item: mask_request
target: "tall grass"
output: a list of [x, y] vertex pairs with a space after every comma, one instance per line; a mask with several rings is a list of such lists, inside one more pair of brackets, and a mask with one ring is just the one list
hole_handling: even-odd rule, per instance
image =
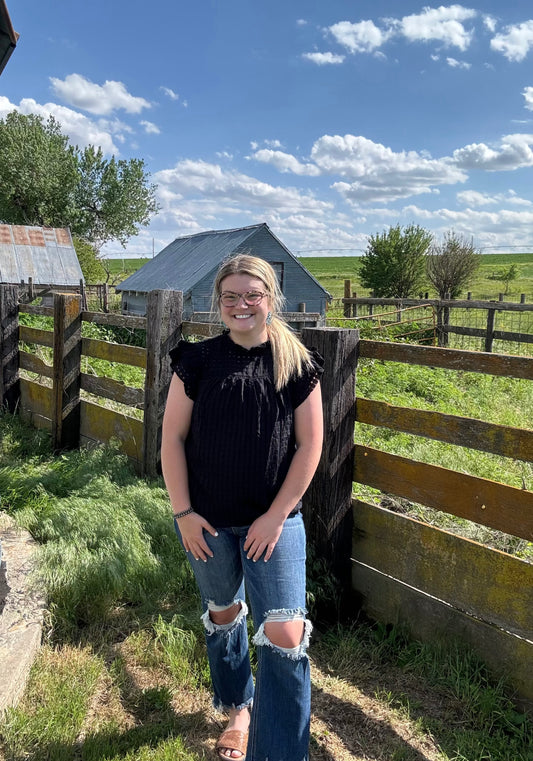
[[[220, 728], [206, 721], [208, 673], [197, 596], [189, 567], [173, 531], [167, 496], [159, 480], [148, 483], [136, 477], [124, 457], [111, 447], [52, 455], [48, 434], [25, 425], [17, 416], [0, 415], [0, 505], [40, 541], [38, 580], [45, 586], [52, 609], [45, 644], [33, 668], [28, 687], [20, 704], [7, 712], [0, 725], [0, 753], [8, 761], [66, 761], [73, 758], [92, 761], [198, 761], [205, 756]], [[502, 684], [493, 682], [482, 665], [463, 650], [438, 645], [433, 648], [409, 641], [400, 630], [362, 624], [345, 629], [329, 629], [310, 649], [314, 662], [343, 682], [346, 705], [357, 702], [361, 674], [380, 674], [375, 690], [381, 715], [437, 747], [439, 761], [531, 761], [531, 722], [515, 711]], [[432, 703], [430, 708], [406, 695], [405, 674], [414, 674]], [[339, 708], [333, 699], [326, 726], [342, 740], [345, 729], [335, 721]], [[401, 744], [391, 751], [389, 758], [420, 758], [415, 749]], [[318, 733], [313, 735], [314, 748], [320, 745], [321, 758], [332, 758]], [[325, 567], [323, 583], [315, 594], [331, 594]], [[447, 695], [446, 707], [440, 712], [434, 707], [439, 694]], [[365, 731], [365, 722], [354, 732]]]
[[43, 585], [49, 600], [53, 627], [64, 634], [81, 624], [104, 618], [119, 604], [153, 606], [156, 599], [160, 604], [194, 596], [192, 578], [173, 529], [167, 495], [160, 481], [146, 482], [136, 477], [126, 458], [111, 446], [65, 452], [54, 458], [47, 435], [24, 426], [16, 416], [1, 414], [0, 479], [1, 509], [14, 516], [18, 523], [29, 531], [40, 544], [36, 582]]

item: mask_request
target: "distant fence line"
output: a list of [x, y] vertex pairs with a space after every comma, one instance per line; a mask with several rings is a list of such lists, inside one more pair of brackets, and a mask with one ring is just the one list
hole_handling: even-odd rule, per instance
[[[450, 347], [450, 337], [456, 335], [479, 340], [481, 351], [493, 352], [495, 341], [511, 342], [525, 345], [524, 350], [528, 354], [533, 353], [533, 303], [526, 303], [523, 293], [520, 302], [503, 301], [504, 294], [499, 294], [499, 300], [445, 299], [384, 298], [362, 297], [354, 293], [336, 301], [343, 307], [343, 318], [346, 320], [363, 318], [369, 320], [373, 318], [376, 310], [390, 309], [390, 323], [399, 322], [406, 318], [401, 315], [406, 309], [414, 307], [432, 309], [435, 315], [435, 333], [437, 346]], [[457, 324], [463, 318], [465, 322], [475, 321], [465, 316], [485, 312], [485, 318], [481, 321], [482, 327], [476, 327], [469, 324]], [[513, 326], [512, 319], [518, 320], [518, 330], [506, 329]], [[504, 323], [500, 330], [496, 323], [498, 314]], [[385, 318], [383, 312], [380, 316], [382, 322]]]
[[[533, 542], [533, 492], [353, 443], [355, 423], [376, 426], [533, 463], [533, 431], [429, 410], [406, 408], [356, 396], [356, 372], [362, 358], [533, 380], [533, 358], [529, 358], [360, 339], [357, 329], [303, 328], [302, 341], [317, 348], [324, 355], [323, 402], [326, 435], [320, 466], [303, 502], [309, 538], [317, 556], [345, 583], [345, 603], [354, 616], [361, 607], [374, 620], [406, 626], [415, 637], [425, 640], [460, 638], [499, 676], [507, 678], [520, 705], [533, 712], [533, 564], [489, 548], [387, 509], [385, 496], [393, 495]], [[148, 477], [157, 475], [162, 419], [171, 372], [166, 354], [182, 335], [204, 336], [213, 333], [214, 326], [182, 320], [183, 294], [169, 291], [150, 292], [146, 319], [82, 311], [80, 295], [55, 294], [53, 308], [19, 305], [17, 287], [0, 286], [0, 404], [51, 431], [55, 448], [115, 439]], [[144, 389], [134, 389], [107, 378], [96, 378], [80, 371], [82, 355], [131, 364], [145, 369]], [[147, 330], [146, 349], [81, 337], [82, 321]], [[143, 421], [80, 397], [82, 391], [143, 409]], [[19, 326], [19, 311], [54, 316], [54, 332]], [[353, 481], [375, 488], [383, 494], [382, 507], [352, 499]], [[20, 342], [41, 344], [53, 350], [52, 366], [21, 348]], [[21, 375], [21, 370], [36, 374], [48, 384]]]

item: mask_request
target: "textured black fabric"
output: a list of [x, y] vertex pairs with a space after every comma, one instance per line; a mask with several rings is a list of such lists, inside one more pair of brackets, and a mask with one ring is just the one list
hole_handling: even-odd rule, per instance
[[226, 333], [195, 344], [182, 341], [170, 353], [172, 368], [183, 381], [186, 393], [194, 402], [190, 429], [185, 445], [191, 502], [194, 509], [216, 527], [248, 525], [267, 510], [285, 479], [295, 450], [294, 411], [307, 397], [316, 385], [322, 372], [323, 360], [317, 352], [312, 352], [313, 367], [305, 370], [301, 377], [295, 377], [278, 393], [275, 388], [273, 377], [273, 359], [269, 342], [248, 350], [234, 343]]

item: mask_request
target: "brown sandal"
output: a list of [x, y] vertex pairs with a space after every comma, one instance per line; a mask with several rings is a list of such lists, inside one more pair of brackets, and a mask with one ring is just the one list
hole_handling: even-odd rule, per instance
[[[218, 756], [226, 761], [242, 761], [246, 755], [246, 751], [248, 738], [248, 732], [232, 729], [226, 729], [221, 735], [215, 746]], [[236, 751], [240, 753], [240, 756], [228, 756], [223, 753], [224, 750]]]

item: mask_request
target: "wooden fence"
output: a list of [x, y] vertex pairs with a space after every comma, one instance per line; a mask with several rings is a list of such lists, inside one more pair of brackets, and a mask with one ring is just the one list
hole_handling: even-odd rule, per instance
[[[346, 600], [380, 622], [405, 625], [416, 638], [457, 638], [470, 646], [495, 672], [510, 681], [520, 705], [533, 710], [533, 564], [460, 537], [385, 508], [352, 499], [352, 481], [533, 542], [533, 492], [354, 444], [354, 424], [358, 422], [410, 433], [527, 462], [533, 462], [533, 431], [435, 412], [409, 409], [356, 397], [356, 372], [361, 359], [398, 362], [533, 380], [533, 359], [442, 348], [359, 340], [358, 330], [304, 327], [301, 334], [306, 345], [316, 347], [326, 359], [323, 389], [326, 438], [318, 471], [303, 501], [310, 543], [348, 589]], [[161, 422], [170, 375], [166, 353], [181, 335], [206, 335], [211, 328], [196, 322], [181, 322], [182, 295], [162, 290], [150, 293], [146, 319], [82, 312], [79, 296], [57, 295], [53, 310], [18, 305], [16, 288], [0, 285], [0, 401], [10, 409], [20, 411], [36, 425], [49, 427], [56, 447], [117, 438], [129, 456], [141, 463], [144, 474], [156, 475]], [[132, 389], [109, 379], [90, 377], [79, 370], [82, 355], [133, 364], [145, 369], [144, 389]], [[82, 321], [147, 329], [147, 350], [80, 337]], [[115, 412], [82, 397], [81, 391], [144, 409], [144, 421]], [[18, 310], [54, 316], [55, 333], [18, 326]], [[20, 349], [19, 341], [42, 344], [53, 349], [53, 366]], [[39, 375], [47, 384], [20, 376], [19, 368]]]
[[351, 499], [353, 481], [376, 488], [386, 495], [393, 495], [533, 542], [533, 492], [352, 443], [355, 422], [391, 429], [527, 462], [533, 462], [533, 431], [432, 411], [405, 408], [356, 396], [356, 370], [360, 360], [388, 361], [533, 380], [533, 359], [399, 343], [358, 340], [357, 330], [304, 330], [305, 342], [316, 346], [326, 357], [326, 370], [323, 383], [327, 438], [318, 474], [307, 495], [305, 505], [310, 537], [319, 557], [327, 558], [342, 579], [349, 574], [356, 601], [372, 619], [389, 624], [404, 624], [414, 637], [424, 640], [457, 639], [471, 647], [498, 676], [505, 677], [514, 688], [516, 702], [533, 712], [533, 564], [382, 507]]
[[[527, 303], [522, 299], [520, 303], [503, 301], [503, 293], [498, 301], [439, 299], [405, 299], [362, 297], [355, 294], [340, 300], [343, 306], [344, 318], [360, 318], [364, 314], [367, 319], [374, 316], [374, 310], [392, 307], [389, 322], [398, 322], [402, 320], [402, 312], [412, 307], [426, 307], [434, 310], [436, 317], [436, 334], [438, 346], [449, 347], [450, 335], [473, 337], [482, 341], [484, 352], [492, 352], [495, 340], [533, 345], [533, 304]], [[528, 317], [531, 329], [527, 331], [498, 330], [496, 326], [496, 317], [498, 313], [523, 315]], [[459, 310], [482, 311], [486, 313], [483, 328], [468, 325], [453, 324], [452, 319]]]

